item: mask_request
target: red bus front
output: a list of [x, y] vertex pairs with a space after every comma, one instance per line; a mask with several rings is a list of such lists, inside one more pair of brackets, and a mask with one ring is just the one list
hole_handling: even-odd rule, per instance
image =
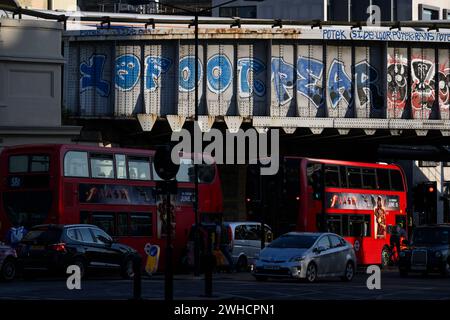
[[390, 245], [390, 231], [395, 225], [402, 224], [406, 229], [406, 186], [403, 172], [400, 167], [393, 165], [349, 162], [325, 160], [305, 159], [301, 161], [301, 188], [306, 191], [300, 197], [300, 213], [297, 226], [298, 230], [313, 231], [326, 231], [338, 234], [354, 245], [359, 265], [383, 264], [383, 250], [387, 250]]

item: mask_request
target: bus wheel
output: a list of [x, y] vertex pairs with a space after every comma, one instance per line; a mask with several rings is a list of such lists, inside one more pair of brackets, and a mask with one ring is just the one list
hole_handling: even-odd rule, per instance
[[391, 252], [388, 247], [384, 247], [381, 254], [381, 265], [383, 269], [391, 264]]
[[306, 280], [311, 283], [315, 282], [317, 279], [317, 268], [315, 264], [314, 263], [310, 263], [307, 268], [306, 273]]

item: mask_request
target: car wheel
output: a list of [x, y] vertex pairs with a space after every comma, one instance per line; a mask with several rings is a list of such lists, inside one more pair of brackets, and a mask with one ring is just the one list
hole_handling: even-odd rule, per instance
[[82, 279], [86, 277], [87, 270], [86, 269], [86, 262], [81, 258], [76, 258], [72, 263], [71, 265], [73, 265], [77, 266], [80, 270], [80, 278]]
[[345, 269], [344, 276], [341, 277], [342, 280], [348, 282], [352, 281], [354, 276], [355, 270], [354, 271], [354, 266], [352, 262], [348, 262]]
[[16, 274], [16, 264], [13, 258], [7, 258], [4, 262], [0, 271], [0, 279], [4, 281], [12, 281], [14, 278]]
[[307, 267], [306, 274], [306, 280], [311, 283], [315, 282], [317, 279], [317, 267], [314, 263], [310, 263]]
[[245, 256], [240, 256], [237, 262], [236, 266], [236, 270], [239, 272], [247, 271], [248, 266], [247, 259]]
[[261, 281], [261, 282], [269, 280], [268, 279], [268, 277], [264, 276], [255, 276], [257, 275], [254, 276], [257, 281]]
[[134, 276], [133, 260], [130, 257], [126, 259], [122, 266], [121, 272], [121, 276], [125, 279], [132, 279]]

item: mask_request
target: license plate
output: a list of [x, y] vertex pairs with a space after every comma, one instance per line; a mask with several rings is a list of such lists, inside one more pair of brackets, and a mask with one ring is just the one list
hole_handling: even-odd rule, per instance
[[41, 245], [32, 245], [30, 249], [32, 250], [41, 251], [45, 249], [45, 246]]
[[426, 266], [414, 265], [412, 265], [411, 268], [411, 270], [417, 270], [419, 271], [426, 270]]
[[280, 267], [276, 265], [266, 265], [265, 264], [264, 269], [273, 270], [278, 270]]

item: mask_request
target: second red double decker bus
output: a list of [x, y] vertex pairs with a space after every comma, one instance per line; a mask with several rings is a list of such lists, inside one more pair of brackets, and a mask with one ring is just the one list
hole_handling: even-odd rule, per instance
[[[162, 246], [160, 261], [163, 265], [165, 241], [164, 214], [158, 210], [159, 199], [156, 193], [156, 182], [159, 178], [153, 169], [153, 159], [154, 151], [144, 150], [75, 145], [46, 144], [48, 145], [28, 145], [5, 148], [0, 156], [0, 239], [13, 224], [20, 224], [26, 227], [44, 223], [61, 224], [87, 223], [96, 225], [121, 242], [130, 245], [143, 255], [146, 242]], [[190, 230], [195, 221], [193, 206], [194, 180], [192, 158], [182, 158], [177, 178], [179, 191], [175, 197], [174, 232], [174, 249], [175, 263], [179, 261], [181, 254], [187, 243]], [[199, 216], [202, 221], [216, 220], [222, 212], [222, 195], [220, 181], [216, 165], [199, 165]]]
[[249, 170], [247, 180], [247, 207], [249, 218], [255, 220], [264, 215], [264, 221], [271, 225], [277, 236], [289, 231], [330, 232], [338, 234], [354, 245], [359, 264], [366, 265], [376, 264], [381, 265], [388, 263], [390, 256], [390, 230], [400, 223], [405, 227], [407, 219], [406, 210], [407, 200], [405, 178], [401, 168], [393, 164], [369, 163], [289, 157], [285, 157], [277, 176], [256, 177], [257, 170]]

